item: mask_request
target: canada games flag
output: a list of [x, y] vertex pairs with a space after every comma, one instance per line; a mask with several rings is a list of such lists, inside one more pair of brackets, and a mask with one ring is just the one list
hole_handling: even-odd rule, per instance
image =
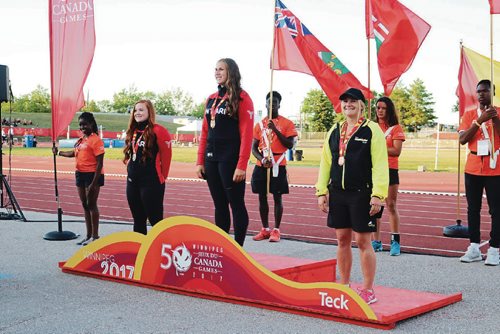
[[375, 38], [377, 49], [378, 66], [379, 72], [386, 96], [390, 95], [401, 75], [409, 69], [422, 43], [430, 30], [431, 26], [417, 15], [396, 0], [366, 0], [365, 7], [366, 34], [367, 38]]
[[490, 6], [490, 14], [500, 14], [500, 0], [489, 0]]
[[299, 72], [314, 76], [329, 99], [334, 106], [337, 112], [341, 112], [339, 97], [345, 90], [352, 87], [360, 89], [367, 99], [373, 97], [372, 93], [365, 87], [358, 80], [336, 56], [321, 43], [299, 19], [280, 0], [276, 0], [275, 19], [274, 64], [270, 65], [277, 70], [287, 70]]
[[52, 140], [54, 141], [70, 123], [76, 112], [84, 106], [83, 88], [90, 69], [94, 54], [95, 46], [94, 13], [93, 0], [49, 0], [50, 59], [51, 63], [51, 86], [52, 108]]

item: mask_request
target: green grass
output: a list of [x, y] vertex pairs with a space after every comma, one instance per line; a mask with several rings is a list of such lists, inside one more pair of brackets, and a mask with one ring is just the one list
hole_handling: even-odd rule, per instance
[[[429, 148], [403, 148], [402, 154], [399, 161], [400, 166], [400, 170], [409, 170], [416, 171], [419, 166], [425, 166], [428, 171], [436, 171], [457, 172], [457, 155], [458, 153], [456, 149], [440, 149], [438, 157], [438, 169], [434, 170], [435, 162], [435, 149]], [[295, 166], [319, 166], [321, 152], [321, 148], [317, 147], [303, 147], [303, 161], [291, 161], [288, 165]], [[173, 147], [173, 161], [180, 162], [185, 162], [195, 164], [197, 151], [197, 147]], [[12, 155], [25, 156], [52, 156], [51, 149], [42, 147], [38, 148], [29, 148], [15, 147], [12, 151]], [[123, 159], [123, 154], [121, 148], [106, 149], [105, 159]], [[461, 158], [461, 172], [465, 164], [465, 151], [462, 147]], [[4, 153], [8, 155], [8, 149], [4, 148]], [[252, 156], [251, 162], [256, 162]]]
[[[111, 131], [121, 131], [127, 128], [130, 116], [130, 114], [94, 113], [95, 118], [98, 125], [102, 125], [104, 130]], [[34, 125], [20, 125], [20, 127], [25, 127], [30, 128], [34, 127], [39, 128], [51, 128], [51, 113], [28, 113], [12, 112], [12, 119], [31, 120]], [[182, 125], [158, 121], [158, 123], [166, 127], [171, 133], [175, 133], [175, 130]], [[70, 124], [71, 129], [78, 129], [78, 117], [81, 113], [77, 113]], [[7, 118], [11, 115], [2, 109], [2, 118]]]

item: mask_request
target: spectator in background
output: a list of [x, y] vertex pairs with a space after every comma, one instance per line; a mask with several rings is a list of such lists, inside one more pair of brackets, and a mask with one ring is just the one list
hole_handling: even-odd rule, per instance
[[76, 173], [75, 171], [76, 184], [83, 209], [84, 209], [86, 228], [86, 236], [76, 244], [81, 245], [86, 245], [98, 239], [99, 237], [99, 210], [97, 204], [100, 189], [104, 184], [104, 173], [103, 169], [104, 153], [104, 143], [98, 135], [98, 128], [93, 114], [89, 112], [83, 112], [79, 117], [79, 124], [82, 135], [75, 144], [74, 149], [70, 151], [58, 151], [57, 146], [52, 148], [53, 154], [70, 158], [74, 157], [76, 161]]

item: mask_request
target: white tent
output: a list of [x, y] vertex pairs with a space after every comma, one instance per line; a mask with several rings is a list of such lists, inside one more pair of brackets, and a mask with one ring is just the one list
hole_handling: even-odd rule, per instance
[[182, 140], [181, 140], [179, 135], [192, 135], [194, 139], [190, 139], [189, 141], [194, 140], [194, 142], [197, 142], [201, 133], [202, 125], [203, 120], [196, 120], [184, 126], [178, 127], [176, 130], [175, 140], [178, 141], [184, 141]]

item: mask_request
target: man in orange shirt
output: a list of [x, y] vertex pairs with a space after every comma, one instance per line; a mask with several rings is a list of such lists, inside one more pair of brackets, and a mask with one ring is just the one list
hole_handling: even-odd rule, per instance
[[[252, 153], [257, 158], [257, 163], [254, 169], [251, 180], [252, 192], [259, 194], [259, 211], [263, 227], [259, 233], [253, 237], [253, 240], [258, 241], [267, 239], [271, 242], [280, 242], [280, 225], [283, 212], [282, 195], [289, 193], [286, 165], [286, 152], [293, 147], [294, 138], [298, 135], [293, 122], [278, 114], [280, 104], [282, 97], [278, 92], [273, 91], [272, 96], [272, 120], [266, 117], [260, 122], [255, 125], [253, 133]], [[269, 227], [269, 207], [267, 199], [267, 175], [270, 175], [270, 181], [269, 192], [273, 194], [274, 203], [275, 228], [271, 231]], [[270, 103], [271, 101], [270, 92], [266, 97], [266, 106], [269, 114]]]
[[465, 168], [465, 185], [468, 208], [468, 225], [470, 236], [470, 244], [465, 254], [460, 260], [467, 263], [483, 260], [479, 246], [481, 241], [480, 228], [480, 216], [483, 190], [485, 190], [492, 222], [489, 244], [485, 265], [499, 265], [500, 227], [500, 164], [498, 157], [500, 145], [500, 121], [497, 109], [492, 105], [491, 84], [490, 80], [481, 80], [476, 88], [479, 107], [465, 112], [461, 118], [459, 129], [459, 140], [462, 145], [467, 143], [470, 151], [467, 157]]

